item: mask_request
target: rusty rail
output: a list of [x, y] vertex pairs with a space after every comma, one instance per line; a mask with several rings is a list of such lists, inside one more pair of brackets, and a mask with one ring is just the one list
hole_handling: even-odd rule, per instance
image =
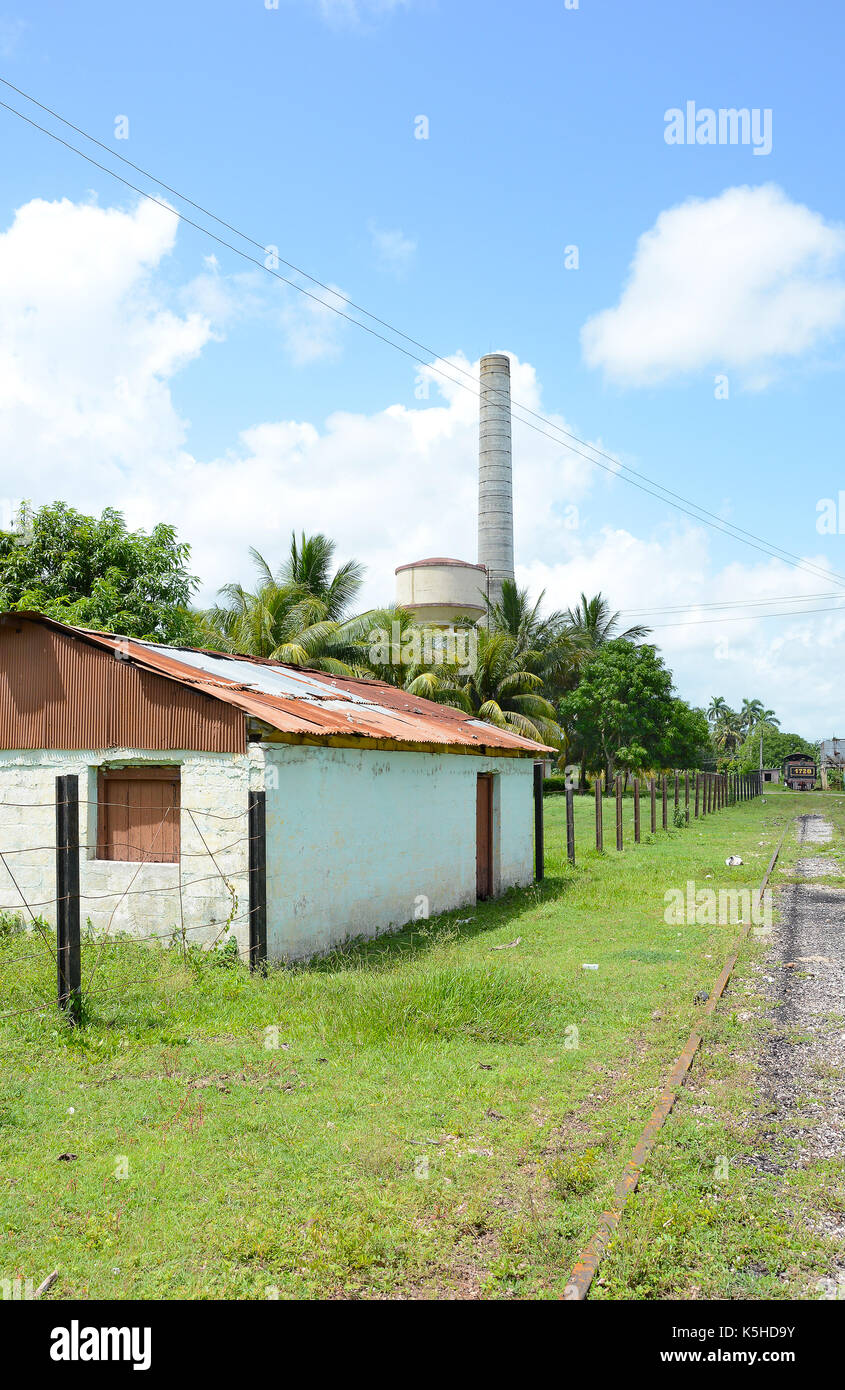
[[[563, 1301], [584, 1301], [605, 1250], [619, 1225], [627, 1199], [635, 1189], [658, 1134], [675, 1103], [702, 1039], [701, 1033], [694, 1030], [677, 1060], [655, 1107], [614, 1189], [614, 1206], [603, 1213], [596, 1231], [574, 1266], [562, 1296]], [[750, 921], [740, 936], [736, 949], [726, 962], [702, 1011], [704, 1018], [712, 1014], [727, 984], [737, 961], [740, 949], [751, 927]], [[787, 821], [779, 841], [770, 859], [759, 889], [761, 895], [767, 885], [791, 822]]]

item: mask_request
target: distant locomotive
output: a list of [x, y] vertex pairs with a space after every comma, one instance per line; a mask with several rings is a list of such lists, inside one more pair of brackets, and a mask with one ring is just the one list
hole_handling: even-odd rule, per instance
[[793, 790], [802, 791], [812, 790], [816, 784], [818, 769], [816, 762], [804, 754], [797, 753], [788, 756], [783, 762], [783, 778], [786, 785]]

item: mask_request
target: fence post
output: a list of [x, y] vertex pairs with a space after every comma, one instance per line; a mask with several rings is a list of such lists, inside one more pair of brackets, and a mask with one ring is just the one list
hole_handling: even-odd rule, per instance
[[677, 770], [674, 773], [674, 812], [677, 813], [679, 809], [679, 774]]
[[622, 779], [621, 774], [617, 774], [615, 781], [616, 813], [616, 845], [617, 851], [622, 851], [623, 847], [622, 804]]
[[690, 797], [689, 772], [687, 769], [684, 774], [685, 802], [685, 823], [688, 825], [690, 821]]
[[603, 818], [602, 795], [601, 774], [599, 773], [596, 778], [595, 785], [595, 827], [596, 851], [603, 852]]
[[57, 911], [57, 990], [59, 1006], [67, 1010], [71, 1022], [77, 1022], [81, 1000], [80, 910], [79, 899], [79, 815], [78, 778], [75, 774], [56, 777], [56, 889]]
[[661, 778], [662, 792], [662, 826], [664, 830], [668, 829], [667, 785], [667, 778], [664, 773]]
[[650, 828], [652, 834], [656, 833], [656, 779], [652, 776], [650, 779]]
[[639, 844], [641, 837], [640, 814], [640, 791], [639, 778], [635, 777], [633, 781], [634, 811], [634, 837], [635, 843]]
[[266, 968], [267, 952], [266, 877], [266, 800], [264, 791], [250, 791], [248, 805], [249, 861], [249, 947], [250, 967], [251, 971], [262, 971]]
[[568, 786], [565, 791], [566, 805], [567, 856], [570, 864], [575, 865], [574, 808], [574, 795], [572, 786]]
[[701, 774], [698, 772], [695, 773], [695, 788], [694, 811], [694, 818], [698, 820], [700, 813], [700, 792]]

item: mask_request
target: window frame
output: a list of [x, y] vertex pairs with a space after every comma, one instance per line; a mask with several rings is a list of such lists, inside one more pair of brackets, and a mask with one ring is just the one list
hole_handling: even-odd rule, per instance
[[[117, 768], [97, 767], [97, 800], [96, 861], [108, 863], [161, 864], [178, 864], [181, 860], [181, 764], [148, 764], [141, 763]], [[174, 786], [174, 814], [170, 824], [173, 829], [169, 853], [164, 858], [159, 852], [142, 850], [141, 845], [115, 839], [109, 816], [114, 806], [109, 791], [109, 787], [141, 782], [163, 782]], [[131, 854], [127, 857], [108, 852], [116, 844]], [[130, 827], [126, 833], [131, 834], [131, 811], [142, 809], [137, 806], [133, 808], [127, 799], [126, 806]], [[139, 830], [139, 838], [144, 834]]]

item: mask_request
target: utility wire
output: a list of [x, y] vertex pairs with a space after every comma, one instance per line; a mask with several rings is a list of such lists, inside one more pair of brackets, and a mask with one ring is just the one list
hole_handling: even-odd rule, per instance
[[755, 614], [746, 614], [724, 618], [717, 617], [670, 623], [655, 624], [650, 630], [657, 630], [668, 627], [687, 627], [714, 623], [741, 622], [757, 621], [768, 618], [790, 616], [803, 616], [816, 613], [845, 613], [845, 606], [820, 608], [789, 610]]
[[[108, 154], [142, 175], [254, 247], [266, 254], [268, 247], [175, 188], [119, 153], [51, 108], [0, 76], [0, 82]], [[443, 364], [470, 380], [475, 395], [476, 380], [474, 376], [427, 345], [409, 335], [388, 321], [378, 316], [279, 254], [274, 246], [274, 252], [281, 263], [335, 297], [340, 299], [353, 309]], [[583, 445], [608, 461], [613, 466], [611, 472], [621, 470], [651, 484], [669, 497], [681, 502], [690, 501], [684, 497], [604, 451], [596, 445], [584, 440], [547, 417], [518, 401], [512, 400], [511, 405], [561, 433], [574, 443]], [[721, 523], [723, 518], [692, 501], [692, 506], [713, 520]], [[732, 530], [755, 540], [762, 538], [732, 523], [728, 523]], [[803, 564], [800, 557], [779, 547], [771, 546], [782, 555]], [[495, 388], [487, 387], [486, 391], [490, 394], [506, 396]], [[77, 151], [84, 158], [88, 158], [81, 151]], [[522, 419], [520, 423], [530, 423]]]
[[817, 599], [839, 599], [843, 596], [837, 591], [800, 595], [782, 595], [766, 599], [752, 599], [746, 600], [694, 602], [666, 607], [623, 609], [618, 610], [618, 616], [632, 616], [691, 611], [701, 609], [723, 609], [767, 605], [774, 603], [807, 601]]
[[[252, 256], [96, 160], [60, 136], [3, 101], [0, 106], [143, 197], [155, 203], [179, 219], [323, 307], [328, 309], [452, 384], [464, 387], [480, 400], [482, 393], [475, 390], [475, 378], [469, 373], [324, 283], [280, 256], [281, 262], [348, 305], [470, 380], [473, 384], [469, 387], [403, 347]], [[714, 513], [642, 474], [528, 407], [512, 401], [512, 406], [527, 413], [573, 441], [609, 460], [611, 467], [570, 444], [563, 446], [587, 461], [694, 519], [772, 558], [784, 559], [795, 567], [845, 585], [845, 577], [822, 569], [732, 523], [725, 523]], [[0, 82], [119, 160], [142, 174], [250, 244], [266, 252], [266, 247], [132, 162], [0, 76]], [[518, 420], [561, 446], [563, 441], [518, 414]], [[644, 486], [644, 482], [650, 483], [658, 492]]]

